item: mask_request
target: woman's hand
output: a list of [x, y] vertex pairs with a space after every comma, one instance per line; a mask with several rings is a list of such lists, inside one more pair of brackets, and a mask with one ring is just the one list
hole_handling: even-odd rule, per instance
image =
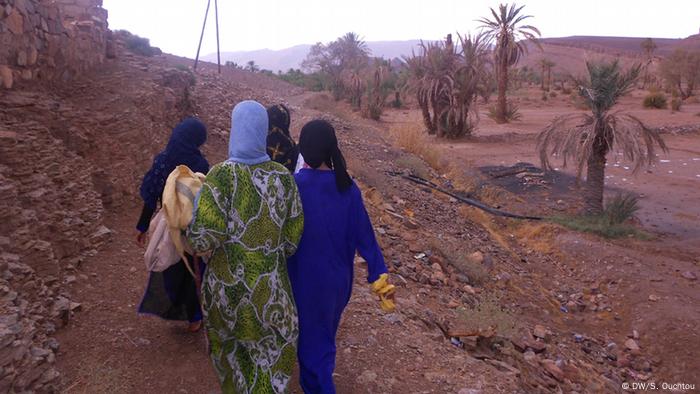
[[144, 247], [146, 244], [146, 232], [138, 232], [138, 234], [136, 238], [137, 245], [141, 247]]

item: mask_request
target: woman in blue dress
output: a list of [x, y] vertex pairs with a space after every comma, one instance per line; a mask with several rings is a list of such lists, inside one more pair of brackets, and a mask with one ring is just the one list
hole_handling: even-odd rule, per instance
[[[329, 123], [323, 120], [315, 120], [306, 124], [301, 130], [299, 148], [306, 164], [295, 176], [301, 199], [305, 218], [303, 234], [297, 252], [288, 259], [288, 269], [299, 318], [298, 358], [300, 369], [300, 382], [305, 393], [335, 393], [332, 375], [335, 367], [336, 335], [343, 311], [350, 299], [353, 281], [353, 264], [356, 251], [367, 261], [368, 280], [377, 294], [392, 297], [393, 287], [387, 283], [387, 269], [359, 189], [347, 173], [345, 161], [338, 147], [335, 131]], [[393, 303], [384, 301], [383, 307], [393, 308]]]

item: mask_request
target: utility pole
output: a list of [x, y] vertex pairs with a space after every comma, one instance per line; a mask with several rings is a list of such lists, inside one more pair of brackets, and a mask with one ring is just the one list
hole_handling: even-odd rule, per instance
[[[208, 0], [205, 13], [203, 24], [196, 55], [195, 60], [194, 66], [194, 70], [196, 70], [198, 65], [201, 47], [205, 30], [209, 12], [211, 1], [212, 0]], [[214, 0], [215, 6], [215, 19], [216, 31], [217, 53], [217, 57], [218, 73], [221, 74], [220, 48], [219, 31], [218, 4], [218, 0]]]

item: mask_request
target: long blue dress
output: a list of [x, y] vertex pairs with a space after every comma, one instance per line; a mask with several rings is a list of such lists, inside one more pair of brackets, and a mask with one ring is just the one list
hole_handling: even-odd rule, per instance
[[299, 330], [298, 355], [300, 370], [300, 382], [305, 393], [335, 393], [332, 376], [335, 366], [336, 345], [335, 340], [342, 313], [350, 298], [353, 281], [353, 265], [356, 250], [368, 263], [368, 282], [373, 282], [387, 270], [359, 189], [354, 183], [349, 190], [341, 193], [337, 190], [334, 171], [303, 169], [295, 177], [301, 198], [305, 218], [303, 235], [295, 255], [288, 259], [288, 269], [299, 317]]

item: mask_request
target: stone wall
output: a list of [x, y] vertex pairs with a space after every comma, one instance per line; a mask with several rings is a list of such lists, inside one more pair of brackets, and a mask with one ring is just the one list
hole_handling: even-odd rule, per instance
[[0, 0], [0, 88], [10, 89], [27, 81], [37, 80], [44, 81], [65, 81], [103, 62], [106, 55], [111, 34], [108, 29], [107, 12], [102, 6], [102, 0]]

